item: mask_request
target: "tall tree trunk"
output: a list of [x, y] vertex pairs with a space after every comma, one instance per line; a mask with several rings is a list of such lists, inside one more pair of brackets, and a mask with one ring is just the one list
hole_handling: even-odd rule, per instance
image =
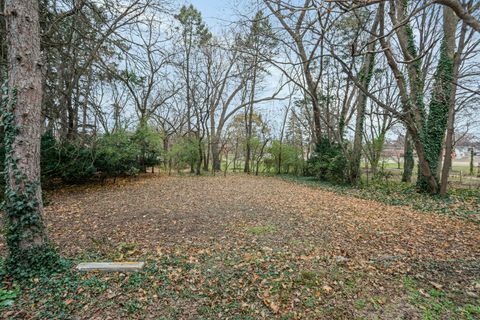
[[[439, 185], [438, 169], [439, 161], [442, 151], [447, 126], [452, 87], [452, 81], [454, 72], [455, 35], [456, 31], [457, 19], [453, 11], [448, 7], [444, 7], [443, 12], [443, 31], [444, 31], [442, 43], [440, 49], [440, 57], [434, 79], [435, 81], [424, 135], [425, 155], [431, 171]], [[417, 184], [421, 189], [427, 189], [428, 184], [425, 180], [425, 176], [420, 173]]]
[[8, 0], [5, 3], [5, 11], [8, 48], [8, 72], [10, 93], [9, 100], [3, 113], [5, 133], [6, 159], [6, 204], [5, 208], [7, 228], [6, 238], [9, 249], [8, 265], [13, 274], [25, 275], [55, 263], [56, 257], [49, 243], [43, 221], [43, 212], [42, 193], [40, 183], [40, 153], [41, 119], [42, 85], [40, 39], [38, 1]]
[[239, 144], [238, 137], [236, 137], [235, 142], [235, 146], [233, 162], [233, 172], [235, 173], [237, 168], [237, 164], [238, 152]]
[[248, 108], [247, 123], [246, 152], [245, 156], [245, 160], [244, 173], [251, 173], [251, 141], [252, 137], [253, 117], [253, 105], [255, 97], [255, 91], [257, 72], [257, 53], [255, 57], [253, 69], [253, 75], [251, 88], [250, 95], [250, 99]]
[[474, 174], [474, 158], [475, 154], [474, 147], [471, 147], [470, 152], [470, 164], [469, 173], [472, 177]]
[[67, 109], [68, 113], [68, 118], [67, 139], [69, 141], [74, 141], [77, 135], [78, 111], [78, 87], [76, 87], [77, 89], [75, 94], [72, 93], [68, 98], [68, 105]]
[[167, 169], [167, 166], [170, 161], [171, 161], [170, 158], [172, 158], [168, 156], [169, 150], [169, 135], [166, 134], [163, 139], [163, 152], [165, 156], [164, 157], [164, 168]]
[[[192, 107], [191, 104], [190, 71], [190, 54], [192, 46], [191, 37], [190, 35], [188, 42], [189, 43], [186, 43], [187, 48], [186, 51], [186, 60], [185, 58], [186, 66], [186, 93], [187, 115], [187, 125], [188, 137], [192, 137], [191, 115], [192, 111], [191, 112]], [[195, 171], [195, 163], [191, 161], [190, 168], [190, 172], [192, 175]]]
[[390, 9], [389, 13], [392, 23], [396, 24], [400, 21], [408, 21], [395, 29], [397, 35], [397, 39], [405, 60], [410, 60], [411, 62], [407, 64], [407, 71], [410, 89], [408, 91], [406, 79], [397, 62], [392, 52], [391, 46], [384, 34], [385, 25], [384, 18], [385, 3], [380, 1], [379, 8], [381, 17], [379, 30], [380, 34], [379, 40], [381, 44], [390, 68], [394, 74], [400, 94], [403, 111], [403, 115], [402, 119], [406, 126], [418, 156], [418, 162], [419, 176], [424, 183], [419, 184], [419, 191], [435, 194], [439, 192], [439, 185], [434, 172], [430, 169], [427, 154], [430, 151], [425, 149], [425, 138], [426, 122], [424, 96], [424, 81], [421, 68], [422, 60], [418, 55], [414, 34], [406, 16], [407, 14], [407, 1], [402, 0], [390, 1]]
[[221, 170], [220, 153], [220, 143], [219, 138], [217, 135], [213, 136], [212, 134], [211, 148], [212, 158], [213, 170], [215, 171], [219, 171]]
[[[363, 131], [364, 129], [365, 111], [367, 103], [367, 94], [360, 92], [357, 100], [356, 113], [356, 121], [354, 139], [350, 168], [350, 183], [355, 186], [361, 178], [361, 172], [360, 168], [361, 164]], [[368, 89], [373, 73], [375, 61], [375, 39], [380, 17], [380, 12], [378, 12], [371, 28], [370, 34], [372, 35], [369, 39], [369, 44], [367, 47], [367, 53], [364, 59], [363, 65], [360, 71], [360, 80], [364, 88]]]
[[412, 176], [413, 172], [414, 164], [413, 149], [409, 132], [408, 133], [408, 129], [407, 132], [405, 136], [404, 147], [404, 167], [402, 177], [402, 182], [411, 183]]
[[283, 143], [285, 131], [285, 128], [290, 108], [290, 105], [289, 105], [286, 110], [283, 118], [280, 135], [279, 144], [278, 160], [276, 165], [277, 167], [276, 173], [281, 175], [282, 159]]
[[453, 78], [452, 80], [453, 84], [450, 94], [448, 115], [447, 124], [447, 131], [445, 141], [445, 149], [440, 185], [440, 195], [446, 195], [448, 187], [448, 180], [452, 162], [452, 158], [454, 143], [455, 108], [456, 91], [457, 89], [456, 83], [458, 80], [462, 56], [465, 44], [465, 40], [467, 29], [467, 24], [463, 22], [460, 35], [459, 45], [457, 53], [455, 54], [453, 72]]
[[196, 163], [195, 172], [196, 175], [201, 175], [201, 170], [203, 159], [203, 153], [202, 140], [200, 137], [198, 140], [198, 150], [199, 158]]
[[452, 161], [453, 147], [454, 126], [455, 120], [455, 102], [451, 102], [448, 114], [447, 127], [447, 132], [445, 142], [445, 150], [441, 175], [440, 188], [440, 195], [444, 196], [447, 194], [449, 173], [451, 168]]
[[209, 170], [209, 168], [211, 149], [211, 138], [209, 135], [207, 138], [207, 146], [206, 150], [204, 150], [203, 170], [206, 172], [210, 171]]
[[[7, 48], [6, 37], [5, 20], [3, 16], [4, 15], [0, 15], [0, 84], [3, 84], [6, 79], [4, 79], [5, 74], [7, 70]], [[5, 1], [4, 0], [0, 0], [0, 12], [4, 12], [4, 5]]]

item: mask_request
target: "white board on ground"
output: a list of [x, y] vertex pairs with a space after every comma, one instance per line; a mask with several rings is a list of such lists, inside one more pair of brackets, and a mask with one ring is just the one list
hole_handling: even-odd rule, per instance
[[81, 263], [77, 265], [76, 270], [83, 272], [98, 271], [107, 272], [133, 272], [142, 270], [145, 264], [144, 262], [89, 262], [87, 263]]

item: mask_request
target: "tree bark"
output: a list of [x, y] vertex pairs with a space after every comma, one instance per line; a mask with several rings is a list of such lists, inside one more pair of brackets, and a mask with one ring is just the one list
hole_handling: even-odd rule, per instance
[[[448, 187], [448, 181], [450, 169], [451, 169], [454, 139], [455, 111], [455, 102], [457, 86], [453, 84], [450, 94], [446, 136], [445, 141], [445, 150], [440, 181], [440, 195], [446, 195]], [[459, 46], [454, 58], [453, 75], [452, 80], [454, 84], [458, 81], [460, 65], [461, 65], [461, 58], [465, 44], [465, 40], [467, 29], [467, 24], [464, 22], [462, 26], [460, 35]]]
[[[0, 14], [0, 83], [1, 85], [5, 81], [4, 76], [6, 75], [3, 73], [7, 71], [7, 49], [6, 38], [5, 21], [4, 17]], [[1, 14], [4, 10], [4, 0], [0, 0], [0, 12]]]
[[318, 97], [318, 87], [319, 81], [315, 81], [313, 73], [315, 72], [312, 62], [313, 53], [320, 44], [320, 41], [314, 45], [311, 54], [307, 54], [306, 47], [303, 40], [304, 31], [302, 29], [304, 20], [307, 10], [308, 0], [304, 4], [304, 8], [301, 12], [294, 28], [290, 28], [287, 24], [284, 17], [279, 10], [274, 9], [268, 0], [264, 0], [263, 2], [278, 20], [291, 37], [295, 44], [296, 51], [301, 61], [302, 70], [305, 77], [306, 87], [304, 90], [305, 96], [311, 97], [313, 120], [313, 136], [315, 143], [320, 143], [322, 138], [321, 117], [320, 103]]
[[249, 103], [248, 110], [246, 126], [247, 131], [246, 145], [245, 163], [244, 170], [245, 173], [251, 173], [251, 141], [252, 137], [253, 117], [253, 106], [255, 98], [255, 90], [257, 74], [258, 62], [258, 57], [256, 52], [253, 67], [253, 72], [252, 83], [250, 93]]
[[[455, 38], [457, 22], [458, 21], [454, 13], [450, 8], [445, 6], [443, 9], [443, 37], [440, 49], [440, 55], [436, 72], [434, 78], [435, 81], [427, 120], [427, 124], [424, 130], [424, 144], [426, 158], [431, 171], [439, 186], [439, 164], [441, 157], [447, 126], [452, 93], [453, 87], [452, 83], [454, 74], [454, 60], [456, 40]], [[424, 175], [419, 175], [417, 184], [422, 189], [427, 189], [421, 185], [426, 184]]]
[[[3, 114], [5, 118], [11, 117], [8, 123], [4, 123], [5, 130], [7, 191], [6, 192], [7, 242], [9, 249], [9, 264], [13, 271], [31, 272], [42, 267], [47, 263], [54, 263], [43, 258], [47, 252], [51, 252], [43, 220], [43, 212], [42, 193], [40, 183], [40, 155], [42, 86], [39, 14], [38, 1], [8, 0], [5, 3], [5, 12], [8, 49], [8, 73], [10, 93], [10, 102]], [[16, 91], [15, 96], [11, 91]]]
[[[471, 27], [478, 32], [480, 32], [480, 21], [477, 19], [466, 10], [458, 0], [434, 0], [434, 3], [440, 4], [445, 6], [449, 8], [455, 12], [455, 14], [467, 24]], [[480, 4], [475, 5], [478, 7], [479, 5]]]
[[410, 135], [407, 130], [405, 137], [404, 146], [404, 167], [402, 177], [402, 182], [411, 183], [411, 180], [413, 172], [414, 164], [413, 149], [411, 141]]
[[[408, 22], [395, 29], [404, 60], [412, 61], [407, 66], [408, 81], [410, 85], [410, 91], [408, 88], [406, 79], [399, 67], [392, 50], [389, 40], [385, 36], [384, 32], [385, 28], [384, 19], [385, 2], [380, 2], [379, 9], [381, 15], [380, 24], [380, 35], [379, 40], [382, 46], [387, 62], [395, 77], [399, 91], [403, 112], [401, 119], [405, 124], [417, 153], [418, 159], [419, 175], [422, 179], [423, 183], [419, 186], [421, 191], [436, 194], [439, 190], [439, 185], [434, 172], [430, 169], [424, 143], [424, 133], [426, 121], [425, 108], [423, 97], [424, 80], [421, 76], [421, 60], [418, 56], [417, 49], [414, 44], [414, 36], [411, 28]], [[398, 26], [398, 21], [404, 21], [406, 13], [405, 1], [398, 0], [391, 2], [389, 15], [393, 24]]]
[[215, 171], [219, 171], [221, 170], [220, 153], [220, 143], [219, 138], [216, 134], [215, 136], [212, 136], [211, 147], [212, 158], [213, 170]]
[[[362, 142], [364, 126], [365, 112], [367, 101], [367, 95], [359, 91], [359, 95], [357, 99], [356, 122], [354, 139], [351, 162], [350, 165], [350, 183], [356, 186], [361, 178], [361, 170], [360, 172], [362, 149]], [[367, 53], [360, 72], [360, 79], [364, 87], [368, 89], [373, 73], [375, 61], [375, 44], [376, 30], [377, 30], [380, 18], [380, 12], [378, 12], [370, 31], [369, 44], [367, 47]]]

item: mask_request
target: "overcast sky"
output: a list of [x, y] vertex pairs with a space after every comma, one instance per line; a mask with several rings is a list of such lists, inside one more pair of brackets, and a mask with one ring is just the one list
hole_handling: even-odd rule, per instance
[[[255, 1], [249, 0], [189, 0], [175, 2], [179, 7], [184, 4], [191, 4], [201, 12], [204, 20], [210, 29], [214, 34], [218, 34], [227, 26], [229, 22], [238, 21], [240, 15], [253, 16], [255, 9], [252, 5]], [[278, 128], [283, 118], [284, 106], [289, 102], [287, 101], [273, 101], [257, 106], [258, 111], [264, 114], [271, 126]], [[258, 95], [257, 98], [269, 95], [275, 91], [278, 87], [281, 76], [281, 72], [273, 67], [270, 70], [271, 74], [270, 79], [266, 79], [267, 87], [263, 93]], [[468, 131], [480, 136], [480, 122], [476, 122]], [[288, 94], [288, 89], [285, 89], [282, 95]]]
[[[239, 20], [239, 14], [252, 16], [255, 9], [248, 5], [252, 0], [225, 0], [221, 1], [203, 0], [191, 0], [187, 1], [179, 2], [178, 6], [185, 4], [191, 4], [201, 12], [203, 19], [214, 34], [217, 34], [231, 22]], [[273, 129], [279, 129], [283, 118], [285, 107], [288, 103], [288, 100], [272, 101], [257, 105], [257, 112], [260, 112]], [[272, 95], [280, 87], [281, 72], [273, 67], [270, 69], [271, 75], [265, 82], [266, 89], [256, 95], [260, 98]], [[286, 87], [280, 95], [283, 97], [288, 95], [288, 90]], [[252, 10], [251, 14], [247, 11]]]

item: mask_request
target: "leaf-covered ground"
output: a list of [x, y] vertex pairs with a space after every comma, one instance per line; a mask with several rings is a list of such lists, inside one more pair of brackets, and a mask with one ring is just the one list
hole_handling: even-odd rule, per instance
[[346, 185], [333, 184], [319, 180], [313, 177], [305, 177], [289, 175], [276, 176], [287, 181], [292, 181], [313, 187], [363, 199], [378, 201], [387, 204], [398, 206], [405, 206], [418, 211], [444, 214], [452, 216], [459, 217], [480, 223], [480, 189], [476, 188], [458, 188], [451, 185], [449, 191], [449, 195], [445, 197], [439, 196], [433, 196], [417, 192], [415, 184], [405, 183], [398, 181], [378, 181], [370, 182], [359, 187], [353, 187]]
[[0, 310], [6, 318], [125, 319], [255, 319], [260, 318], [303, 319], [480, 319], [480, 224], [469, 221], [356, 198], [274, 178], [237, 175], [225, 177], [171, 177], [161, 175], [113, 185], [64, 188], [48, 195], [47, 218], [50, 234], [62, 254], [74, 261], [147, 260], [146, 271], [136, 274], [79, 274], [72, 270], [50, 277], [33, 279], [32, 283], [20, 289], [8, 279], [4, 280], [3, 291], [11, 296]]

